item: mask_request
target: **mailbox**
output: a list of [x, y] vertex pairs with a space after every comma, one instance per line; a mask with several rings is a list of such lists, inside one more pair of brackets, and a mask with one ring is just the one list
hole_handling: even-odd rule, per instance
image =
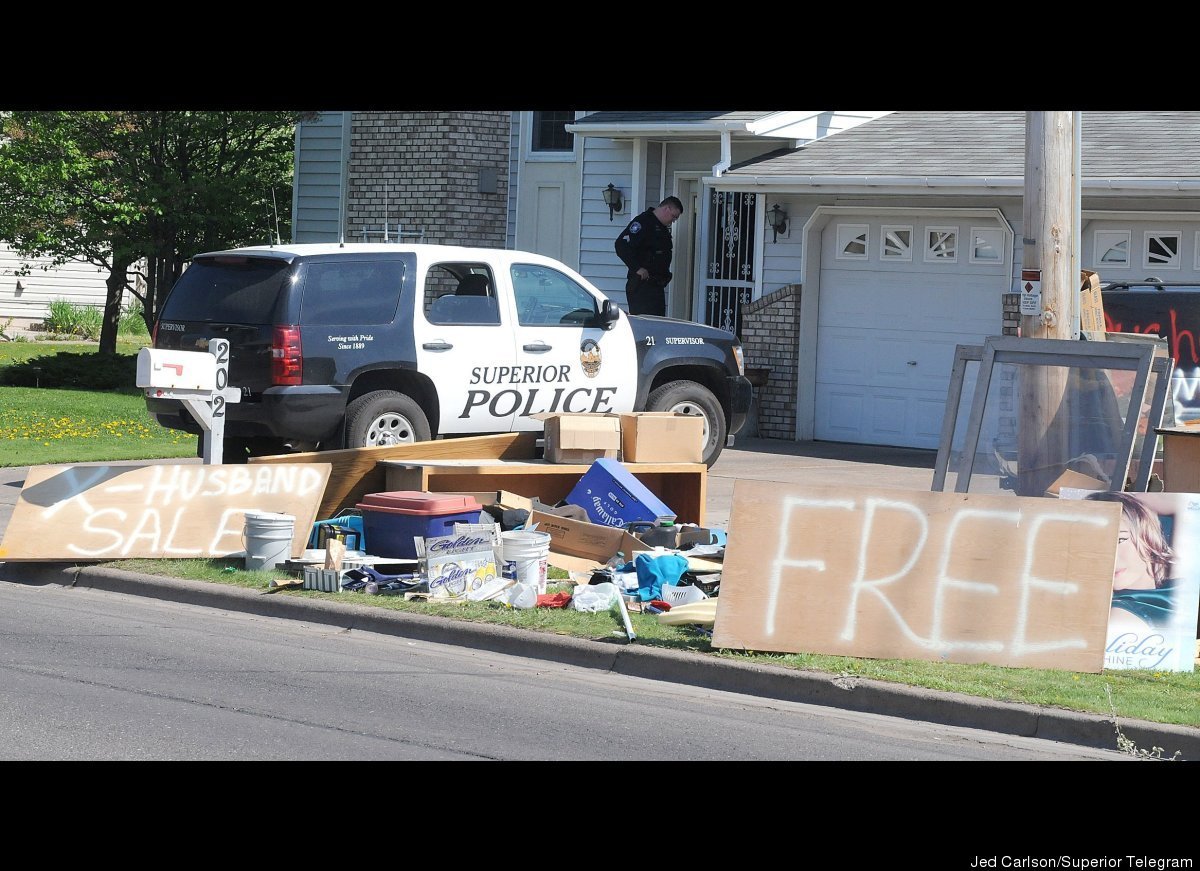
[[143, 388], [155, 388], [167, 390], [215, 391], [217, 362], [212, 354], [204, 352], [188, 352], [144, 347], [138, 351], [137, 363], [136, 386]]

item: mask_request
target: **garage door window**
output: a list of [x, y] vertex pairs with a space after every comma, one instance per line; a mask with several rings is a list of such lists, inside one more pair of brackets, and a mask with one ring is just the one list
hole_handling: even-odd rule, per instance
[[997, 228], [973, 228], [971, 230], [972, 244], [970, 258], [971, 263], [994, 264], [1003, 262], [1004, 232]]
[[927, 226], [926, 231], [926, 247], [924, 259], [927, 262], [957, 262], [957, 227], [943, 227]]
[[1097, 254], [1096, 265], [1114, 268], [1129, 268], [1130, 262], [1130, 254], [1131, 232], [1127, 231], [1097, 231], [1094, 236], [1094, 250]]
[[837, 260], [866, 260], [868, 256], [869, 230], [868, 225], [858, 224], [843, 224], [838, 226], [837, 233]]
[[880, 258], [887, 260], [912, 261], [912, 226], [884, 225], [881, 228], [881, 239]]
[[1166, 269], [1180, 269], [1180, 241], [1181, 233], [1177, 231], [1146, 231], [1145, 235], [1146, 247], [1145, 266], [1149, 268]]

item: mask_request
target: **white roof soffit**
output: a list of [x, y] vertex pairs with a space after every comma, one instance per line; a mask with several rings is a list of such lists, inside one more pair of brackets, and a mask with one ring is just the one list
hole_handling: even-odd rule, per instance
[[[819, 188], [829, 188], [841, 191], [876, 191], [884, 187], [893, 193], [927, 192], [931, 189], [954, 189], [957, 193], [993, 192], [1000, 188], [1022, 193], [1025, 181], [1022, 177], [848, 176], [759, 176], [735, 173], [715, 178], [702, 178], [704, 185], [732, 189], [766, 187], [778, 192], [796, 192]], [[1090, 194], [1129, 192], [1146, 192], [1165, 193], [1175, 191], [1194, 194], [1200, 191], [1200, 178], [1084, 178], [1080, 188]]]
[[692, 138], [708, 140], [726, 131], [733, 135], [744, 134], [745, 138], [757, 138], [748, 128], [752, 122], [745, 120], [727, 121], [707, 120], [703, 121], [670, 123], [644, 122], [594, 123], [579, 122], [565, 125], [567, 131], [578, 135], [604, 137], [614, 139], [655, 138]]

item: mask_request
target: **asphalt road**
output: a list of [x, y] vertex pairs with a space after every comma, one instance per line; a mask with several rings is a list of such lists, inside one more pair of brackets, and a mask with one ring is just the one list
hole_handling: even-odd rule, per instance
[[0, 591], [0, 752], [2, 760], [308, 760], [707, 761], [1128, 760], [1124, 754], [1049, 741], [671, 684], [578, 666], [289, 620], [273, 619], [84, 588], [3, 584]]

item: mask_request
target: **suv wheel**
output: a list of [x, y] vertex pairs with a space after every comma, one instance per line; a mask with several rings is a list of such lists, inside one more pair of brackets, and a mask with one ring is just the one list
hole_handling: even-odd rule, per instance
[[707, 388], [696, 382], [681, 380], [665, 384], [654, 390], [647, 399], [646, 411], [670, 412], [700, 416], [704, 418], [704, 439], [703, 462], [711, 467], [723, 450], [726, 434], [726, 424], [723, 410], [715, 395]]
[[352, 401], [347, 408], [346, 421], [346, 446], [351, 448], [408, 443], [430, 440], [431, 433], [428, 421], [420, 406], [409, 396], [395, 391], [383, 390], [365, 394]]

